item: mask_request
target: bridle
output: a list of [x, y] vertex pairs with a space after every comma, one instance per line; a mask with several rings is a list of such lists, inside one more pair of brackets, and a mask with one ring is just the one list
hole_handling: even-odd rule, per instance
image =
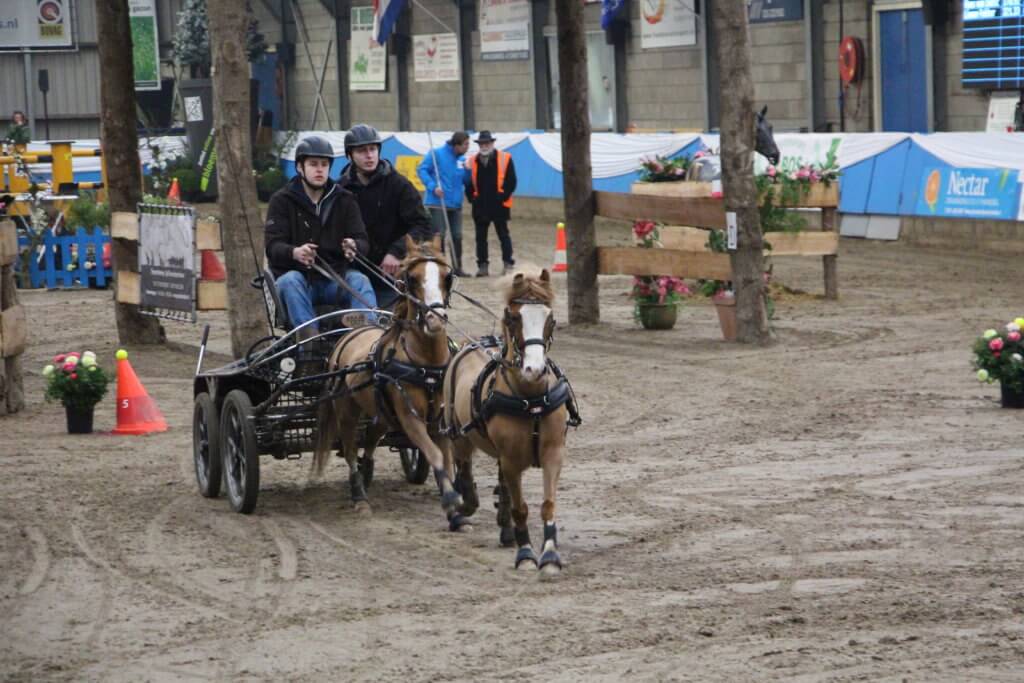
[[[455, 276], [450, 266], [445, 260], [432, 256], [417, 256], [410, 263], [406, 264], [400, 276], [395, 280], [396, 290], [406, 299], [409, 304], [417, 309], [417, 313], [414, 319], [416, 324], [422, 326], [426, 324], [426, 315], [433, 313], [447, 323], [447, 314], [443, 312], [450, 306], [451, 293], [455, 284]], [[448, 270], [443, 279], [444, 298], [442, 302], [429, 304], [411, 294], [412, 286], [410, 275], [413, 268], [419, 264], [432, 262]]]
[[[503, 323], [506, 331], [502, 352], [503, 359], [511, 351], [512, 362], [502, 361], [504, 366], [522, 369], [526, 350], [529, 346], [536, 345], [543, 346], [546, 354], [550, 351], [555, 327], [555, 320], [553, 312], [549, 313], [543, 330], [542, 337], [523, 338], [522, 318], [521, 313], [512, 311], [510, 307], [505, 307]], [[510, 300], [509, 304], [530, 305], [543, 305], [547, 306], [548, 302], [537, 298], [518, 298]], [[548, 369], [545, 365], [545, 374]]]

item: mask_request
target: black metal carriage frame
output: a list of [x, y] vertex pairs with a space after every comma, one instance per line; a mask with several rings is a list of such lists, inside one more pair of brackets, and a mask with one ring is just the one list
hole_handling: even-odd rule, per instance
[[[345, 322], [353, 315], [365, 316], [366, 309], [330, 311], [280, 336], [268, 336], [253, 345], [243, 358], [218, 368], [202, 370], [210, 327], [204, 329], [193, 385], [194, 404], [193, 429], [194, 460], [199, 491], [204, 497], [218, 497], [223, 486], [233, 511], [248, 514], [254, 510], [259, 490], [259, 456], [269, 455], [277, 459], [296, 459], [314, 447], [318, 409], [321, 403], [338, 397], [327, 390], [330, 380], [344, 374], [346, 370], [327, 371], [327, 359], [339, 340], [353, 329]], [[379, 444], [399, 454], [405, 477], [411, 483], [422, 484], [429, 476], [429, 462], [402, 432], [391, 432]], [[368, 487], [373, 477], [373, 459], [360, 458], [359, 464], [365, 483]], [[385, 325], [390, 321], [391, 312], [378, 310], [376, 314]], [[357, 442], [364, 446], [365, 422], [361, 426]]]

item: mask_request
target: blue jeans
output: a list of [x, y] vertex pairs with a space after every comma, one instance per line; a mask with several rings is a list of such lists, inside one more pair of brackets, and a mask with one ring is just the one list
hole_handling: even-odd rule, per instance
[[[276, 286], [293, 328], [301, 325], [317, 317], [313, 306], [327, 304], [337, 305], [339, 309], [352, 308], [363, 308], [363, 304], [333, 281], [316, 275], [309, 278], [301, 271], [291, 270], [276, 279]], [[343, 276], [344, 281], [364, 299], [373, 309], [377, 307], [375, 294], [368, 277], [363, 273], [350, 267]], [[371, 315], [368, 322], [375, 322], [377, 317]]]

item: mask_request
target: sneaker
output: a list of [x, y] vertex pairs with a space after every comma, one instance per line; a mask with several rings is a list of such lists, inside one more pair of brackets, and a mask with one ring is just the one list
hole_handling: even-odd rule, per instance
[[502, 274], [505, 275], [509, 274], [513, 272], [515, 268], [515, 263], [503, 263], [503, 270]]
[[456, 277], [465, 278], [471, 277], [468, 273], [459, 268], [455, 268], [451, 271]]
[[475, 277], [480, 278], [489, 277], [489, 267], [486, 263], [482, 265], [478, 266], [478, 270]]

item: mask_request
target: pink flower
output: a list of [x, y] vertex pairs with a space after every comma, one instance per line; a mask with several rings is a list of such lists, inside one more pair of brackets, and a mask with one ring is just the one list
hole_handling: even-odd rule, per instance
[[773, 165], [769, 165], [767, 168], [767, 175], [772, 178], [776, 177], [777, 173], [777, 168]]
[[1001, 353], [1000, 351], [997, 351], [993, 352], [993, 357], [997, 359], [998, 359], [1001, 357]]
[[69, 376], [72, 380], [76, 380], [78, 377], [77, 373], [73, 373]]
[[706, 155], [706, 151], [700, 150], [694, 155], [693, 159], [698, 159], [702, 158]]
[[1004, 344], [1003, 340], [998, 337], [991, 339], [989, 343], [989, 348], [993, 351], [999, 351], [1003, 348]]
[[66, 372], [73, 372], [77, 364], [67, 363], [63, 365], [62, 370]]
[[658, 162], [653, 162], [652, 165], [652, 170], [657, 173], [663, 172], [664, 168], [662, 164]]
[[677, 176], [681, 176], [685, 174], [685, 170], [681, 167], [677, 167], [675, 170], [675, 175]]
[[820, 181], [821, 179], [821, 175], [817, 172], [812, 170], [810, 173], [810, 180], [812, 183], [816, 183]]
[[798, 170], [796, 176], [799, 179], [808, 179], [810, 176], [810, 171], [805, 167]]
[[78, 352], [70, 352], [66, 355], [70, 357], [80, 358], [80, 353]]
[[53, 360], [54, 364], [59, 364], [64, 362], [66, 358], [66, 354], [60, 354], [56, 356], [55, 356]]
[[1014, 331], [1007, 334], [1009, 341], [1014, 342], [1018, 342], [1021, 338], [1020, 332]]

